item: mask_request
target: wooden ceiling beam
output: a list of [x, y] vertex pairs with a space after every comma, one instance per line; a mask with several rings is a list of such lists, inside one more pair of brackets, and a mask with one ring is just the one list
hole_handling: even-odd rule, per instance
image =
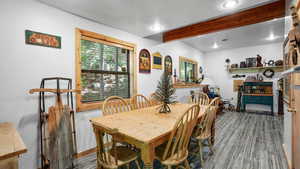
[[206, 21], [194, 24], [166, 32], [163, 33], [163, 41], [166, 42], [190, 37], [197, 36], [229, 29], [240, 27], [244, 26], [258, 23], [263, 22], [277, 18], [285, 17], [285, 0], [280, 0], [271, 3], [253, 8], [229, 15]]

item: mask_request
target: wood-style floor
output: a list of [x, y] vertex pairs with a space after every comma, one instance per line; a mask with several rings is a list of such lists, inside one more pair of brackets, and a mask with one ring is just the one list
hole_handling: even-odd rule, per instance
[[[282, 147], [283, 127], [283, 117], [258, 114], [227, 112], [218, 117], [216, 124], [216, 141], [214, 147], [215, 153], [211, 156], [206, 155], [207, 159], [204, 165], [204, 169], [288, 169], [287, 164]], [[92, 154], [77, 160], [76, 169], [96, 169], [96, 154]], [[200, 169], [200, 162], [196, 156], [190, 156], [189, 158], [190, 164], [192, 169]], [[154, 165], [155, 169], [160, 169], [161, 167], [158, 161], [155, 161]], [[131, 168], [136, 168], [132, 166]]]

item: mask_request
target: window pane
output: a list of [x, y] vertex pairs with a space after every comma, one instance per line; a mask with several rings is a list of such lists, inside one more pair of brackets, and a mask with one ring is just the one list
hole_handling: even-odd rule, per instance
[[81, 40], [81, 68], [87, 70], [99, 70], [100, 68], [101, 46], [102, 45], [94, 42], [93, 42], [85, 40]]
[[[130, 97], [130, 88], [129, 73], [124, 75], [118, 74], [118, 72], [129, 72], [129, 56], [130, 52], [129, 50], [90, 41], [86, 40], [81, 40], [81, 67], [83, 71], [81, 76], [82, 86], [82, 97], [81, 101], [84, 102], [102, 101], [111, 96], [120, 96], [126, 98]], [[115, 73], [106, 72], [104, 71], [110, 71]]]
[[128, 62], [129, 50], [120, 48], [118, 48], [118, 71], [121, 72], [127, 72], [128, 70], [127, 71], [128, 67]]
[[103, 89], [102, 100], [104, 100], [108, 97], [112, 96], [116, 96], [117, 94], [116, 79], [116, 75], [108, 74], [103, 74], [103, 85], [104, 85]]
[[[99, 101], [104, 100], [108, 97], [113, 96], [122, 96], [118, 94], [121, 94], [125, 96], [129, 95], [123, 91], [125, 91], [125, 87], [129, 85], [124, 83], [129, 82], [125, 80], [123, 76], [119, 81], [123, 84], [119, 87], [117, 87], [116, 80], [116, 75], [112, 74], [106, 74], [86, 73], [82, 73], [82, 102]], [[120, 93], [119, 91], [120, 87], [122, 89]], [[128, 90], [128, 86], [126, 89]]]
[[112, 46], [104, 45], [103, 46], [103, 59], [102, 70], [109, 71], [116, 71], [117, 69], [116, 60], [117, 62], [117, 48]]
[[81, 95], [82, 93], [82, 100], [80, 101], [85, 102], [97, 100], [100, 100], [101, 98], [100, 90], [101, 86], [101, 78], [99, 77], [99, 73], [98, 75], [94, 73], [82, 73], [81, 82], [82, 80], [82, 90]]
[[188, 78], [185, 80], [188, 82], [192, 82], [194, 78], [194, 64], [190, 63], [186, 63], [186, 73]]
[[124, 98], [128, 98], [130, 97], [129, 90], [129, 75], [119, 75], [117, 76], [118, 78], [118, 88], [117, 95]]
[[185, 81], [186, 77], [185, 76], [185, 62], [180, 62], [180, 72], [178, 73], [180, 73], [179, 77], [180, 75], [180, 80], [183, 81]]

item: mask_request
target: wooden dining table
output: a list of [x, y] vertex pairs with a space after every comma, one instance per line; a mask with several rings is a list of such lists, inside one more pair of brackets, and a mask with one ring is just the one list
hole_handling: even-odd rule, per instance
[[[167, 114], [162, 114], [158, 113], [160, 107], [156, 106], [138, 109], [126, 112], [118, 113], [112, 115], [104, 116], [99, 117], [90, 119], [90, 121], [93, 125], [95, 131], [100, 130], [104, 128], [117, 129], [119, 133], [117, 137], [118, 141], [123, 141], [133, 145], [141, 150], [141, 158], [144, 163], [144, 168], [149, 169], [153, 169], [153, 163], [155, 155], [155, 148], [169, 140], [170, 135], [173, 128], [176, 122], [193, 104], [176, 103], [170, 106], [172, 112]], [[208, 106], [200, 106], [200, 110], [199, 119], [203, 115], [207, 107]]]
[[17, 169], [19, 168], [18, 159], [20, 155], [27, 152], [27, 149], [20, 135], [12, 123], [6, 122], [2, 123], [0, 123], [0, 169]]

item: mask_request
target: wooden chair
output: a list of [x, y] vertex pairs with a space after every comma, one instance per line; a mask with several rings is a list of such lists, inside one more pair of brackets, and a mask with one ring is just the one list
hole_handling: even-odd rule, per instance
[[161, 104], [160, 101], [158, 101], [155, 97], [155, 93], [152, 93], [149, 98], [149, 99], [151, 106], [153, 106]]
[[182, 166], [177, 166], [179, 165], [183, 163], [184, 163], [185, 167], [189, 169], [190, 168], [189, 164], [187, 160], [188, 154], [188, 147], [192, 133], [194, 128], [197, 123], [200, 108], [199, 105], [194, 105], [186, 111], [178, 121], [176, 122], [171, 134], [169, 141], [167, 142], [168, 143], [158, 147], [155, 154], [157, 160], [158, 159], [164, 165], [165, 165], [170, 169], [173, 167], [171, 166], [176, 166], [183, 168]]
[[[218, 107], [214, 105], [218, 104], [219, 98], [216, 98], [212, 100], [212, 101], [206, 109], [206, 110], [201, 120], [197, 125], [196, 130], [194, 134], [194, 137], [197, 141], [199, 148], [199, 157], [201, 161], [201, 165], [205, 164], [204, 163], [202, 149], [203, 151], [203, 145], [208, 146], [212, 154], [213, 154], [213, 145], [211, 141], [212, 133], [212, 126], [216, 117], [216, 114]], [[204, 144], [205, 141], [207, 141], [207, 144]]]
[[189, 102], [192, 103], [193, 103], [201, 105], [209, 105], [210, 100], [207, 94], [200, 92], [202, 93], [197, 93], [191, 96], [190, 95]]
[[139, 109], [144, 108], [152, 106], [151, 105], [150, 101], [144, 96], [140, 94], [138, 94], [134, 96], [131, 99], [131, 103], [132, 109]]
[[121, 146], [117, 146], [117, 142], [115, 141], [115, 137], [119, 130], [115, 129], [97, 129], [97, 127], [93, 125], [97, 146], [97, 168], [100, 169], [104, 168], [107, 169], [117, 169], [118, 167], [126, 165], [127, 169], [129, 169], [129, 164], [134, 161], [138, 168], [139, 169], [140, 169], [140, 167], [138, 161], [138, 154], [134, 151], [127, 147]]
[[108, 115], [121, 112], [129, 111], [131, 110], [130, 106], [123, 98], [116, 96], [110, 96], [112, 97], [108, 97], [104, 102], [102, 106], [102, 109], [103, 115]]
[[219, 107], [219, 106], [221, 99], [218, 97], [217, 97], [213, 99], [210, 104], [213, 106]]

